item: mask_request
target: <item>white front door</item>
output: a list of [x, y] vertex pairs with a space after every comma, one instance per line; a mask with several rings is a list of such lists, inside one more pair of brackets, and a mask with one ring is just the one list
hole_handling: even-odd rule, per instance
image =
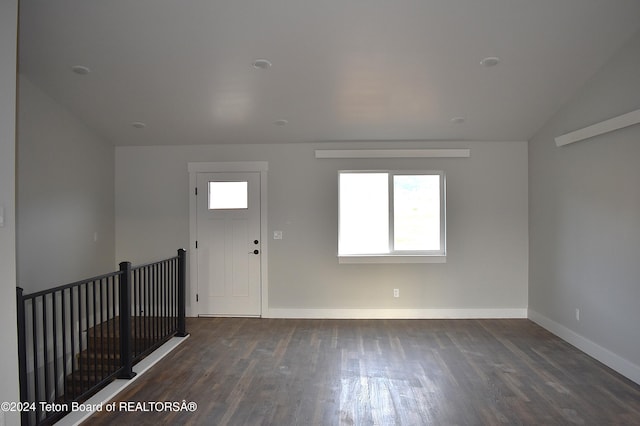
[[261, 316], [261, 251], [260, 214], [261, 210], [260, 193], [260, 172], [225, 172], [223, 173], [197, 173], [197, 188], [196, 235], [198, 311], [200, 315], [239, 316]]

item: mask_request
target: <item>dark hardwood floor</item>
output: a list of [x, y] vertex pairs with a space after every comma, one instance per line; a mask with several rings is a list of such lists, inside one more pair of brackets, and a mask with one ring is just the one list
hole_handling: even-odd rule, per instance
[[[114, 411], [97, 413], [86, 422], [91, 425], [496, 425], [640, 425], [640, 387], [611, 370], [528, 320], [283, 320], [228, 318], [188, 319], [187, 328], [192, 336], [119, 396], [116, 401], [137, 402], [196, 402], [198, 408], [193, 412]], [[140, 404], [137, 409], [150, 409]]]

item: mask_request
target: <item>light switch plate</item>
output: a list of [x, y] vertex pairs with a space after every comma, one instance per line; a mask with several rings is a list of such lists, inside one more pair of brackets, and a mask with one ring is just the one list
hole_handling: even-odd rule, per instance
[[274, 231], [273, 236], [274, 240], [282, 240], [283, 238], [283, 232], [281, 231]]
[[4, 207], [0, 206], [0, 227], [4, 227], [4, 211], [5, 213]]

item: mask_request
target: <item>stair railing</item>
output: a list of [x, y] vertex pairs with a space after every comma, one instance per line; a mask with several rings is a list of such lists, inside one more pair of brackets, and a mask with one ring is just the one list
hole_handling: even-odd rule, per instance
[[133, 365], [173, 336], [186, 336], [185, 318], [186, 314], [186, 250], [180, 249], [175, 257], [144, 265], [132, 267], [130, 262], [122, 262], [118, 271], [31, 294], [25, 295], [22, 288], [17, 287], [17, 310], [20, 399], [24, 408], [21, 419], [22, 425], [51, 424], [68, 413], [75, 402], [83, 402], [116, 378], [130, 379], [135, 376]]

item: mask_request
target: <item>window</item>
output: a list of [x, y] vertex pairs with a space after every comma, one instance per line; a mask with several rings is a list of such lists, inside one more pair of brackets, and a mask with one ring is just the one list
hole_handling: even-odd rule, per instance
[[236, 182], [230, 181], [210, 181], [208, 184], [208, 206], [209, 210], [228, 209], [248, 209], [248, 183], [245, 181]]
[[338, 253], [340, 257], [424, 257], [445, 256], [445, 178], [443, 172], [367, 171], [341, 171], [339, 175], [339, 234]]

